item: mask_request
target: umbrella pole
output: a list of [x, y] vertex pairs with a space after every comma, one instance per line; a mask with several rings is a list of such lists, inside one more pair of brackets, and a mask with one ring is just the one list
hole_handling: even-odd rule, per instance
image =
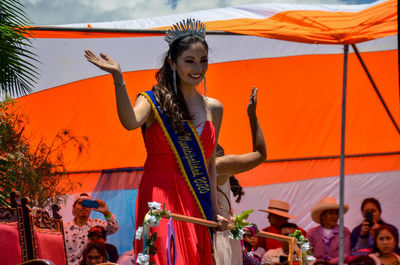
[[348, 55], [349, 45], [345, 43], [344, 48], [344, 56], [343, 79], [342, 103], [342, 112], [341, 135], [341, 143], [340, 166], [340, 204], [339, 215], [340, 219], [339, 224], [339, 265], [343, 265], [344, 263], [344, 221], [343, 219], [344, 215], [344, 179], [345, 157], [345, 129], [346, 107], [347, 73], [348, 59]]

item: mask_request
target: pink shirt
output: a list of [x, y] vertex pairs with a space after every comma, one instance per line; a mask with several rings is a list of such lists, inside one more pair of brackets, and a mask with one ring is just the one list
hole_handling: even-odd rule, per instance
[[[339, 264], [339, 230], [334, 228], [328, 244], [326, 246], [322, 238], [323, 235], [322, 226], [317, 226], [309, 230], [307, 234], [307, 238], [310, 242], [310, 243], [314, 257], [318, 260], [327, 260], [334, 264]], [[345, 262], [351, 252], [350, 241], [350, 231], [344, 226], [344, 260]]]

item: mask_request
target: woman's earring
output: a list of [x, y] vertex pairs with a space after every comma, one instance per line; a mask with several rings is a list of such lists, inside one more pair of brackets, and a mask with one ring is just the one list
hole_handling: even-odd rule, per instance
[[206, 86], [206, 79], [205, 75], [203, 79], [204, 85], [204, 96], [207, 97], [206, 94], [206, 89], [207, 91]]
[[173, 86], [175, 94], [177, 94], [177, 90], [176, 77], [176, 70], [173, 70]]

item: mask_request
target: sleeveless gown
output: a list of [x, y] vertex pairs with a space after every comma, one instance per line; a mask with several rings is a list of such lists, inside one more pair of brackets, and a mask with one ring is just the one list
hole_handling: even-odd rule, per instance
[[[213, 241], [215, 253], [215, 258], [218, 265], [242, 265], [243, 263], [242, 247], [241, 246], [240, 240], [236, 240], [229, 238], [230, 233], [229, 229], [224, 231], [219, 231], [215, 232]], [[230, 221], [232, 215], [231, 210], [231, 204], [230, 183], [229, 179], [223, 184], [218, 186], [217, 198], [220, 209], [218, 213]]]
[[[201, 218], [203, 218], [190, 190], [189, 189], [181, 173], [175, 158], [158, 122], [156, 122], [145, 130], [144, 138], [147, 151], [147, 157], [144, 168], [144, 172], [139, 186], [136, 205], [135, 230], [142, 225], [144, 216], [148, 211], [148, 202], [157, 201], [163, 205], [165, 202], [165, 209], [174, 213]], [[173, 223], [175, 231], [176, 247], [177, 250], [176, 265], [204, 265], [213, 264], [212, 257], [212, 244], [208, 227], [174, 220]], [[164, 265], [168, 264], [167, 259], [166, 247], [167, 237], [167, 226], [168, 220], [163, 218], [159, 226], [150, 228], [151, 233], [157, 232], [158, 237], [155, 244], [157, 248], [157, 254], [149, 261], [154, 261], [156, 265]], [[212, 154], [215, 144], [215, 129], [210, 121], [206, 121], [199, 138], [203, 146], [206, 159]], [[142, 252], [143, 244], [143, 240], [135, 240], [135, 257]]]

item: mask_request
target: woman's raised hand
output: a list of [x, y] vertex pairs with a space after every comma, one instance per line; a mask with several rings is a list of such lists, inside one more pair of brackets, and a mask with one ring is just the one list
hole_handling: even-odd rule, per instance
[[121, 69], [119, 63], [114, 60], [110, 57], [105, 54], [101, 53], [100, 54], [101, 58], [95, 55], [92, 51], [88, 50], [85, 50], [85, 55], [84, 55], [88, 61], [103, 70], [113, 75], [117, 74], [121, 74]]
[[253, 87], [251, 93], [250, 98], [247, 109], [247, 112], [250, 117], [250, 115], [254, 115], [256, 114], [257, 96], [257, 87]]

